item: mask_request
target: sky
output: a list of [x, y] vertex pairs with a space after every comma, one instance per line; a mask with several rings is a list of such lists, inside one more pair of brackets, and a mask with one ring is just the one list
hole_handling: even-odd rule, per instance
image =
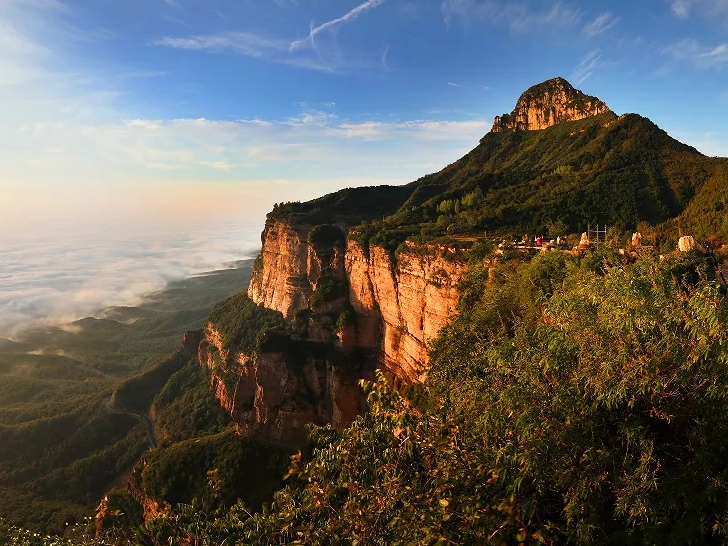
[[511, 110], [519, 94], [529, 86], [558, 75], [605, 101], [617, 113], [636, 112], [648, 117], [677, 138], [710, 155], [728, 155], [728, 0], [553, 1], [429, 0], [0, 0], [0, 231], [86, 222], [90, 223], [184, 217], [245, 216], [260, 224], [273, 202], [308, 199], [345, 186], [408, 182], [445, 166], [473, 148], [490, 127], [493, 117]]
[[[617, 113], [635, 112], [647, 116], [673, 136], [709, 155], [728, 156], [728, 0], [515, 0], [0, 0], [0, 258], [7, 268], [0, 275], [0, 315], [34, 307], [33, 287], [46, 289], [69, 271], [80, 271], [91, 287], [103, 281], [87, 256], [102, 255], [110, 270], [127, 271], [128, 286], [143, 267], [158, 272], [162, 261], [185, 264], [178, 274], [195, 270], [183, 246], [171, 244], [169, 254], [137, 253], [134, 267], [124, 269], [131, 240], [142, 250], [171, 240], [211, 242], [194, 248], [211, 252], [195, 262], [198, 268], [219, 262], [212, 240], [217, 233], [226, 241], [232, 224], [241, 222], [240, 240], [256, 246], [265, 216], [275, 202], [309, 199], [348, 186], [406, 183], [442, 168], [475, 147], [496, 116], [511, 111], [521, 91], [559, 75], [587, 93], [601, 98]], [[47, 306], [48, 312], [84, 311], [108, 300], [101, 297], [68, 310]], [[61, 299], [72, 301], [85, 285], [69, 282]], [[20, 239], [33, 251], [18, 252]]]

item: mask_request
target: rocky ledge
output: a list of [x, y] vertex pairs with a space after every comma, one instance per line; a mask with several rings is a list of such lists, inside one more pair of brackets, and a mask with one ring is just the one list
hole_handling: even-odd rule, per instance
[[561, 123], [580, 120], [589, 117], [611, 112], [607, 105], [596, 97], [587, 95], [573, 87], [568, 81], [559, 77], [544, 82], [530, 88], [521, 95], [516, 104], [515, 108], [511, 113], [496, 117], [491, 131], [497, 133], [540, 130]]

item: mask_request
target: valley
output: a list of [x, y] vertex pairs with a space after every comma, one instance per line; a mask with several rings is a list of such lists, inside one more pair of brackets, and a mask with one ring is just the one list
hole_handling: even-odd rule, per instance
[[[86, 318], [61, 327], [40, 328], [27, 331], [14, 340], [2, 340], [0, 350], [0, 513], [5, 520], [40, 530], [60, 532], [92, 513], [107, 486], [131, 470], [148, 446], [157, 442], [138, 415], [144, 415], [150, 408], [129, 408], [113, 406], [117, 411], [109, 412], [104, 404], [123, 381], [153, 367], [179, 348], [182, 331], [201, 327], [213, 304], [247, 285], [252, 263], [243, 261], [233, 269], [213, 272], [170, 284], [167, 290], [150, 296], [137, 307], [116, 307], [104, 310], [97, 318]], [[171, 374], [171, 369], [158, 389], [162, 388]], [[139, 413], [123, 412], [130, 409]]]

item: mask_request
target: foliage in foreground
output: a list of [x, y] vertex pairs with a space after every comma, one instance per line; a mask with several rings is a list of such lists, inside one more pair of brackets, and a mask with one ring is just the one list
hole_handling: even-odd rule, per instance
[[180, 543], [191, 536], [200, 544], [255, 545], [312, 544], [422, 545], [451, 544], [722, 544], [727, 540], [728, 522], [728, 308], [721, 288], [687, 272], [701, 267], [701, 260], [682, 258], [661, 263], [645, 260], [625, 269], [606, 258], [603, 264], [545, 256], [488, 281], [475, 273], [459, 314], [434, 345], [429, 386], [410, 403], [382, 382], [365, 385], [370, 409], [340, 436], [328, 428], [313, 431], [316, 447], [310, 460], [294, 457], [289, 484], [262, 513], [253, 516], [241, 505], [211, 514], [187, 505], [148, 523], [140, 544]]

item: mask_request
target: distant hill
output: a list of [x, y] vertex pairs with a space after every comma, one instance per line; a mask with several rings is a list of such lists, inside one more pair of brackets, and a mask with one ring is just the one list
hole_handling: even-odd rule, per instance
[[[706, 157], [695, 149], [674, 139], [648, 119], [635, 114], [616, 115], [599, 99], [583, 94], [560, 77], [533, 87], [522, 94], [512, 114], [496, 118], [493, 130], [484, 136], [476, 148], [457, 161], [400, 189], [361, 188], [332, 194], [307, 203], [289, 205], [273, 213], [316, 210], [316, 220], [343, 213], [338, 207], [342, 197], [360, 192], [352, 201], [371, 214], [359, 216], [366, 222], [358, 231], [386, 246], [394, 247], [405, 238], [412, 235], [437, 236], [487, 231], [546, 232], [549, 225], [563, 225], [572, 232], [584, 231], [588, 224], [607, 224], [623, 230], [633, 230], [642, 221], [667, 231], [677, 231], [678, 224], [695, 232], [701, 237], [713, 236], [728, 241], [728, 222], [723, 220], [723, 211], [728, 201], [728, 159]], [[388, 205], [367, 207], [368, 201]]]

